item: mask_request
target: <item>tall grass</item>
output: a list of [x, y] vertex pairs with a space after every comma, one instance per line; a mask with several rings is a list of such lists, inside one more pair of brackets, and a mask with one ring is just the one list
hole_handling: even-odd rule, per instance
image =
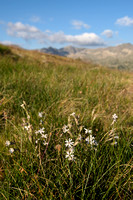
[[[133, 105], [131, 97], [128, 95], [127, 84], [131, 79], [129, 74], [125, 72], [115, 71], [90, 64], [86, 64], [79, 61], [62, 61], [57, 57], [51, 58], [52, 61], [42, 63], [35, 60], [31, 63], [25, 59], [18, 59], [17, 61], [9, 57], [0, 57], [0, 132], [1, 136], [0, 141], [0, 199], [99, 199], [132, 199], [131, 175], [132, 163], [132, 154], [131, 150], [132, 144], [133, 119], [132, 112]], [[74, 143], [74, 159], [70, 160], [66, 157], [66, 152], [69, 150], [65, 143], [70, 137]], [[85, 140], [91, 134], [85, 132], [85, 128], [93, 131], [92, 135], [99, 145], [94, 147]], [[35, 132], [45, 127], [45, 139]], [[112, 116], [115, 112], [118, 117], [116, 122], [112, 125]], [[111, 145], [115, 140], [116, 135], [120, 137], [117, 140], [117, 144]], [[65, 124], [70, 131], [62, 131]], [[10, 140], [10, 145], [6, 147], [5, 142]], [[42, 118], [38, 117], [38, 112], [42, 112]], [[10, 148], [14, 149], [13, 153], [10, 152]], [[75, 112], [74, 117], [70, 114]]]

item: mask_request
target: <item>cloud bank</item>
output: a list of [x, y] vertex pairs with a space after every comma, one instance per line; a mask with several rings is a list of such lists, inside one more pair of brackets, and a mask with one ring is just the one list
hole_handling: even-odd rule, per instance
[[40, 30], [34, 26], [31, 26], [27, 24], [22, 24], [21, 22], [13, 23], [11, 22], [7, 24], [7, 31], [8, 35], [19, 38], [21, 38], [27, 41], [31, 40], [35, 40], [40, 43], [45, 44], [53, 43], [60, 44], [64, 44], [64, 43], [81, 46], [101, 46], [105, 45], [103, 40], [97, 35], [94, 33], [85, 33], [78, 35], [67, 35], [63, 32], [62, 31], [54, 33], [49, 31], [46, 31], [44, 32]]
[[121, 26], [133, 26], [133, 18], [131, 18], [127, 16], [125, 16], [125, 17], [117, 19], [116, 21], [116, 25], [117, 24]]

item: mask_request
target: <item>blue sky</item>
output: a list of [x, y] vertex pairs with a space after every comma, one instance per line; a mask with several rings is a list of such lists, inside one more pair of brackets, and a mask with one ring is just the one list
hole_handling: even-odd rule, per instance
[[78, 47], [95, 48], [100, 47], [113, 46], [118, 45], [122, 43], [133, 43], [133, 0], [65, 0], [24, 0], [1, 0], [0, 7], [0, 42], [4, 44], [16, 44], [28, 49], [34, 49], [52, 46], [58, 48], [71, 45]]

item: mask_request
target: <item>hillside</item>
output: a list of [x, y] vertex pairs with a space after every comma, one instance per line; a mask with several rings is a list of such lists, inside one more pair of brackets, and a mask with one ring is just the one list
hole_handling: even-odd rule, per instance
[[71, 46], [59, 49], [53, 49], [52, 47], [47, 49], [42, 49], [39, 51], [52, 54], [62, 55], [60, 56], [65, 56], [73, 58], [79, 58], [85, 61], [89, 61], [98, 64], [112, 68], [121, 69], [121, 70], [124, 69], [128, 70], [133, 71], [133, 45], [129, 43], [125, 44], [119, 45], [115, 47], [100, 48], [94, 49], [77, 48], [71, 47]]
[[96, 199], [100, 200], [107, 199], [117, 199], [128, 200], [132, 199], [132, 143], [133, 121], [133, 76], [132, 72], [122, 71], [115, 69], [106, 68], [95, 64], [84, 62], [79, 59], [75, 59], [42, 53], [35, 51], [26, 50], [16, 46], [6, 46], [0, 45], [0, 148], [0, 199], [31, 199], [35, 200], [42, 199], [50, 200], [59, 199], [63, 200], [72, 199]]

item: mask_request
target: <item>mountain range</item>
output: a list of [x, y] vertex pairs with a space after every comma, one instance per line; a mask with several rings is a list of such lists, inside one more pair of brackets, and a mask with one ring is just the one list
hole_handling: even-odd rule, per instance
[[72, 46], [68, 46], [63, 48], [58, 49], [51, 47], [47, 48], [43, 48], [39, 50], [41, 52], [68, 57], [70, 57], [76, 59], [80, 59], [87, 62], [91, 62], [105, 66], [112, 68], [120, 69], [124, 69], [128, 70], [133, 71], [133, 45], [129, 43], [125, 43], [114, 47], [110, 47], [93, 49], [81, 48], [77, 48]]

